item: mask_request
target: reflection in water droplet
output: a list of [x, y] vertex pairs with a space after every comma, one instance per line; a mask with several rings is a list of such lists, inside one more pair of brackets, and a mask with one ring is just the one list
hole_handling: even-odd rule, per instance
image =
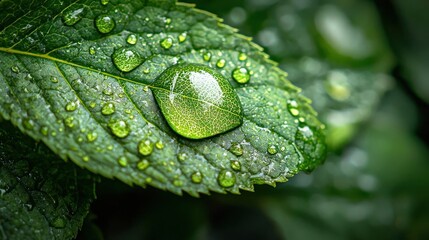
[[166, 37], [168, 38], [164, 38], [163, 41], [162, 39], [160, 43], [161, 47], [165, 48], [163, 49], [168, 49], [172, 47], [173, 43], [173, 39], [170, 37]]
[[249, 82], [250, 78], [250, 75], [247, 69], [242, 67], [240, 67], [233, 70], [232, 75], [233, 79], [239, 83], [243, 84]]
[[225, 66], [226, 62], [224, 59], [219, 59], [216, 64], [217, 67], [219, 68], [223, 68]]
[[239, 161], [235, 160], [231, 160], [230, 165], [232, 169], [236, 171], [240, 171], [241, 169], [241, 163]]
[[154, 144], [149, 140], [141, 140], [138, 146], [138, 149], [139, 153], [143, 155], [143, 156], [147, 156], [151, 154], [153, 152]]
[[277, 147], [275, 145], [271, 145], [267, 148], [267, 152], [272, 155], [276, 154], [277, 152]]
[[144, 59], [140, 57], [138, 53], [131, 49], [127, 48], [122, 48], [115, 50], [112, 56], [113, 61], [116, 67], [121, 71], [125, 72], [129, 72], [136, 68], [137, 67], [142, 63]]
[[125, 121], [119, 120], [120, 121], [110, 122], [109, 125], [108, 125], [112, 133], [116, 136], [120, 138], [124, 138], [128, 136], [130, 132], [130, 129], [128, 125]]
[[241, 145], [242, 144], [237, 143], [233, 143], [229, 149], [229, 151], [233, 153], [234, 155], [239, 156], [243, 155], [243, 149]]
[[99, 15], [95, 20], [95, 24], [99, 32], [104, 33], [106, 33], [105, 34], [110, 32], [114, 29], [115, 25], [113, 18], [107, 15]]
[[67, 111], [71, 112], [76, 110], [77, 108], [77, 103], [75, 102], [71, 102], [67, 103], [65, 107], [66, 111]]
[[137, 168], [140, 170], [144, 170], [149, 167], [150, 164], [148, 160], [144, 159], [142, 160], [139, 162], [138, 161]]
[[198, 172], [194, 172], [191, 176], [191, 179], [193, 183], [197, 183], [198, 184], [202, 182], [203, 176], [201, 172], [200, 171], [196, 171]]
[[115, 105], [112, 103], [105, 103], [102, 108], [101, 111], [102, 114], [105, 115], [110, 115], [114, 113], [115, 111]]
[[137, 39], [136, 35], [132, 34], [130, 34], [127, 38], [127, 43], [132, 44], [130, 45], [135, 45], [137, 43]]
[[65, 25], [71, 26], [75, 24], [80, 20], [81, 20], [84, 14], [84, 8], [82, 7], [80, 8], [74, 8], [70, 9], [66, 12], [63, 14], [62, 19]]
[[224, 169], [219, 172], [217, 180], [220, 186], [225, 187], [231, 187], [235, 184], [236, 180], [235, 173], [231, 171], [227, 170]]
[[122, 156], [118, 158], [118, 162], [120, 166], [124, 167], [127, 166], [128, 162], [128, 159], [124, 156]]

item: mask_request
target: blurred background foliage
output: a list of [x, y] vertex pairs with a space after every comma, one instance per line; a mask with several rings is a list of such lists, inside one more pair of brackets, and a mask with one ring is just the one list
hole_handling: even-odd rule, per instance
[[427, 42], [429, 38], [429, 1], [421, 0], [263, 0], [208, 1], [194, 0], [198, 8], [217, 14], [227, 24], [239, 29], [240, 33], [254, 38], [280, 67], [289, 73], [289, 80], [303, 89], [304, 94], [313, 100], [313, 105], [326, 125], [330, 152], [326, 162], [311, 174], [303, 173], [276, 187], [258, 186], [255, 193], [243, 192], [241, 196], [215, 194], [197, 199], [187, 196], [177, 196], [151, 188], [143, 190], [126, 186], [117, 181], [103, 180], [97, 191], [98, 197], [78, 239], [302, 239], [429, 239], [429, 154], [428, 150], [429, 140], [429, 79], [429, 48]]

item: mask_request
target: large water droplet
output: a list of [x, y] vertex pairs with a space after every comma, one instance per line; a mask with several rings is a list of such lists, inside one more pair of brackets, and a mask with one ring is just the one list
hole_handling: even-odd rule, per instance
[[95, 24], [99, 32], [103, 33], [105, 34], [110, 32], [114, 29], [115, 25], [115, 22], [112, 17], [111, 17], [107, 15], [99, 15], [95, 20]]
[[234, 172], [227, 170], [221, 170], [218, 175], [218, 176], [217, 180], [220, 186], [225, 187], [231, 187], [235, 184], [236, 180], [236, 177]]
[[115, 105], [112, 103], [105, 103], [102, 108], [101, 111], [102, 114], [105, 115], [110, 115], [114, 113], [115, 111]]
[[240, 67], [233, 70], [232, 75], [233, 79], [239, 83], [243, 84], [249, 82], [250, 78], [250, 74], [246, 68]]
[[181, 64], [172, 66], [163, 72], [155, 81], [153, 91], [155, 97], [165, 118], [172, 129], [179, 134], [185, 137], [193, 139], [201, 139], [219, 134], [239, 126], [242, 122], [242, 108], [238, 96], [230, 84], [221, 74], [210, 68], [202, 65], [192, 64]]
[[76, 7], [70, 9], [66, 12], [63, 14], [62, 19], [65, 25], [71, 26], [75, 24], [80, 20], [81, 20], [85, 12], [84, 9], [85, 11], [84, 7]]
[[139, 142], [138, 149], [139, 153], [143, 155], [143, 156], [147, 156], [151, 154], [153, 151], [154, 145], [151, 141], [146, 139], [147, 140], [142, 140]]
[[163, 49], [168, 49], [172, 47], [173, 43], [173, 39], [171, 37], [167, 37], [163, 39], [163, 41], [162, 39], [160, 43], [161, 47], [165, 48]]
[[229, 151], [233, 153], [234, 155], [239, 156], [243, 155], [243, 149], [241, 145], [242, 144], [237, 143], [233, 143], [229, 149]]
[[131, 71], [140, 65], [143, 61], [143, 59], [138, 53], [131, 49], [127, 48], [122, 48], [115, 50], [112, 56], [115, 66], [120, 70], [124, 72], [129, 72]]
[[201, 183], [203, 178], [203, 174], [199, 171], [195, 172], [191, 175], [191, 180], [193, 183], [197, 183], [197, 184]]
[[108, 125], [112, 133], [116, 136], [120, 138], [124, 138], [128, 136], [130, 132], [130, 129], [128, 125], [125, 121], [119, 120], [118, 121], [110, 122], [109, 125]]
[[137, 42], [137, 36], [133, 34], [130, 34], [127, 38], [127, 43], [132, 44], [130, 45], [135, 45]]

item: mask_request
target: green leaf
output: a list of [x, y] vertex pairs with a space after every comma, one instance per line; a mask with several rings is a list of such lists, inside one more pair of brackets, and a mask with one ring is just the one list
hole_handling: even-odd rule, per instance
[[91, 201], [95, 198], [94, 193], [94, 177], [87, 172], [69, 163], [64, 162], [55, 155], [43, 144], [35, 144], [33, 140], [23, 135], [9, 123], [1, 122], [0, 127], [0, 239], [70, 239], [76, 237], [78, 231], [81, 227], [84, 219], [88, 212]]
[[[323, 129], [309, 103], [286, 78], [286, 74], [277, 68], [257, 46], [231, 28], [221, 24], [219, 19], [190, 5], [168, 1], [109, 1], [106, 5], [96, 1], [29, 2], [0, 2], [0, 95], [0, 111], [3, 118], [10, 121], [28, 135], [43, 142], [64, 159], [70, 159], [78, 165], [109, 178], [116, 178], [126, 183], [143, 186], [150, 185], [180, 194], [183, 190], [193, 195], [210, 191], [239, 193], [239, 189], [253, 190], [253, 184], [283, 182], [301, 170], [310, 171], [323, 161], [325, 153]], [[229, 81], [239, 98], [243, 109], [243, 124], [231, 131], [199, 141], [188, 140], [178, 135], [171, 129], [161, 113], [152, 93], [155, 79], [165, 70], [178, 63], [202, 64], [215, 70]], [[249, 81], [242, 81], [244, 71], [232, 74], [238, 68], [245, 68], [250, 75]], [[229, 178], [226, 185], [219, 184], [225, 177]]]

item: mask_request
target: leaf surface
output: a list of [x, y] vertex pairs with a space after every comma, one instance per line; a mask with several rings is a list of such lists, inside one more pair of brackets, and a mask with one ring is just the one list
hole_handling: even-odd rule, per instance
[[[70, 159], [78, 165], [109, 178], [116, 178], [126, 183], [143, 186], [150, 185], [180, 194], [183, 190], [193, 195], [210, 191], [239, 193], [239, 189], [253, 190], [253, 184], [283, 182], [301, 170], [310, 171], [324, 160], [325, 152], [323, 129], [309, 103], [286, 78], [286, 74], [277, 68], [257, 46], [231, 28], [220, 23], [219, 19], [190, 5], [168, 1], [109, 1], [104, 5], [97, 1], [44, 1], [35, 3], [31, 1], [12, 2], [4, 1], [0, 3], [0, 91], [0, 115], [37, 140], [41, 140], [64, 159]], [[178, 63], [202, 64], [214, 69], [224, 76], [236, 91], [243, 107], [243, 124], [231, 131], [207, 139], [195, 141], [181, 137], [170, 128], [160, 111], [152, 94], [153, 82], [166, 69]], [[234, 80], [231, 73], [239, 67], [246, 68], [251, 74], [250, 81], [243, 84]], [[223, 178], [225, 173], [234, 180], [232, 186], [222, 187], [218, 180]], [[147, 145], [150, 154], [141, 154], [140, 147]], [[117, 57], [129, 52], [127, 63]]]

